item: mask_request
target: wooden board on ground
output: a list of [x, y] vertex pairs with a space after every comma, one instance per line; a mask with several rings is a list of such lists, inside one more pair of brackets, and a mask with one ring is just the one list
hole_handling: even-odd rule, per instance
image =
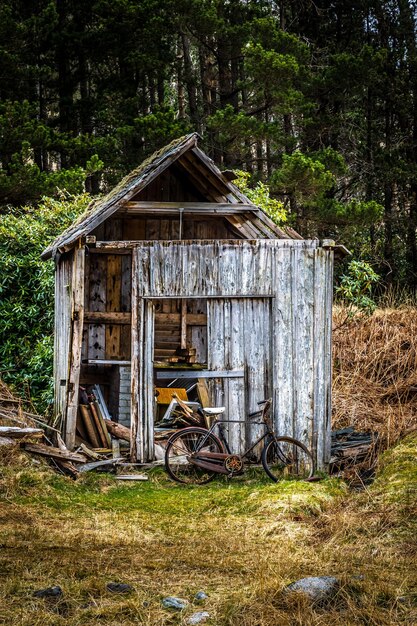
[[126, 475], [120, 475], [116, 476], [116, 480], [129, 481], [145, 481], [149, 480], [148, 476], [143, 474], [136, 474], [128, 475], [130, 474]]
[[111, 420], [105, 420], [107, 429], [110, 434], [120, 439], [130, 442], [131, 437], [131, 433], [130, 429], [126, 427]]
[[42, 438], [44, 431], [38, 428], [24, 427], [4, 426], [0, 426], [0, 436], [5, 437], [18, 438], [31, 437]]
[[43, 444], [24, 443], [23, 446], [26, 451], [44, 456], [50, 457], [56, 459], [74, 462], [79, 463], [84, 463], [88, 460], [84, 455], [77, 453], [68, 451], [64, 451], [54, 447]]

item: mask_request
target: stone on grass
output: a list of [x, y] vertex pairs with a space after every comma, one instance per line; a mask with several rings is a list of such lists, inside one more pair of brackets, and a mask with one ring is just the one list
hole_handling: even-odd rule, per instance
[[57, 598], [63, 596], [63, 592], [61, 587], [59, 586], [54, 586], [35, 591], [33, 594], [34, 597], [38, 597], [43, 598], [41, 597]]
[[293, 592], [302, 593], [316, 603], [331, 601], [336, 595], [340, 586], [340, 582], [336, 577], [330, 576], [321, 576], [319, 577], [308, 577], [300, 579], [288, 585], [285, 589], [286, 592]]
[[188, 601], [177, 597], [169, 596], [164, 598], [163, 598], [161, 602], [164, 607], [166, 608], [170, 608], [178, 610], [182, 610], [185, 609], [188, 604]]
[[200, 591], [195, 594], [194, 599], [199, 602], [206, 600], [208, 597], [208, 596], [204, 591]]
[[200, 611], [195, 613], [188, 618], [186, 623], [190, 625], [194, 625], [204, 623], [210, 616], [208, 612], [204, 611]]
[[124, 583], [117, 583], [111, 582], [106, 585], [107, 590], [113, 593], [117, 593], [124, 594], [129, 593], [133, 591], [133, 587], [131, 585]]

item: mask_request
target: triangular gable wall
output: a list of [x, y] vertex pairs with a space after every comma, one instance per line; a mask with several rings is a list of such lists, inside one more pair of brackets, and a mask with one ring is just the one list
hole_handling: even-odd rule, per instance
[[198, 134], [192, 133], [175, 141], [143, 162], [139, 167], [128, 175], [108, 194], [101, 199], [91, 203], [86, 213], [56, 239], [42, 254], [43, 260], [55, 256], [57, 252], [70, 249], [78, 239], [90, 233], [128, 202], [140, 197], [144, 190], [154, 183], [169, 168], [173, 166], [174, 175], [183, 177], [189, 180], [191, 193], [190, 201], [196, 200], [192, 195], [199, 195], [203, 201], [219, 203], [242, 203], [251, 206], [246, 215], [233, 215], [226, 218], [239, 236], [250, 239], [263, 238], [301, 238], [298, 234], [290, 230], [286, 232], [275, 225], [266, 214], [250, 202], [244, 194], [224, 176], [214, 163], [197, 146]]

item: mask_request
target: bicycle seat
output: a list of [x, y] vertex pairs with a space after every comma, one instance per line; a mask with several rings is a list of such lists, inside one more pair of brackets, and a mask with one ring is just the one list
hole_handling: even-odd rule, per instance
[[208, 415], [213, 415], [222, 414], [226, 411], [225, 410], [226, 407], [222, 406], [224, 407], [216, 407], [204, 408], [202, 409], [205, 414]]

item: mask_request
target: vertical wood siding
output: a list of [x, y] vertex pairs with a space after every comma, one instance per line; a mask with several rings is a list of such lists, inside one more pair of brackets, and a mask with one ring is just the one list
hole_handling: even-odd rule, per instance
[[[149, 306], [145, 304], [148, 298], [179, 297], [208, 298], [208, 367], [212, 370], [244, 370], [245, 378], [210, 378], [213, 403], [225, 405], [230, 418], [243, 418], [255, 410], [259, 401], [272, 395], [275, 426], [279, 433], [298, 437], [314, 450], [319, 469], [328, 462], [330, 446], [331, 386], [331, 317], [333, 252], [320, 248], [318, 241], [257, 240], [233, 242], [144, 242], [134, 252], [134, 279], [138, 313], [135, 334], [139, 341], [132, 363], [132, 372], [145, 368], [133, 390], [137, 398], [138, 423], [141, 431], [136, 434], [139, 458], [145, 458], [152, 448], [150, 388], [151, 374], [146, 369], [151, 361], [149, 344], [153, 335]], [[233, 450], [242, 450], [245, 443], [253, 442], [258, 429], [247, 421], [247, 425], [231, 424], [224, 428]], [[137, 358], [143, 365], [134, 363]]]
[[224, 298], [210, 300], [208, 306], [208, 369], [213, 370], [244, 370], [245, 377], [213, 378], [209, 382], [213, 399], [226, 407], [226, 415], [232, 420], [245, 420], [243, 424], [225, 424], [224, 429], [231, 450], [235, 452], [242, 451], [256, 440], [263, 431], [262, 427], [254, 424], [247, 418], [248, 414], [258, 410], [258, 402], [270, 396], [272, 388], [270, 377], [271, 346], [270, 337], [271, 303], [270, 299], [255, 299]]
[[86, 256], [84, 247], [79, 247], [74, 252], [74, 258], [72, 278], [71, 313], [71, 336], [70, 345], [71, 355], [69, 367], [67, 404], [65, 426], [65, 443], [69, 449], [73, 449], [75, 445], [76, 428], [76, 424], [79, 400], [79, 386], [81, 367], [83, 326], [85, 295], [85, 260]]
[[69, 366], [69, 356], [71, 333], [71, 296], [73, 257], [72, 252], [62, 257], [56, 267], [55, 284], [55, 310], [54, 333], [54, 363], [55, 415], [59, 415], [63, 416], [66, 408], [66, 402], [68, 386]]

